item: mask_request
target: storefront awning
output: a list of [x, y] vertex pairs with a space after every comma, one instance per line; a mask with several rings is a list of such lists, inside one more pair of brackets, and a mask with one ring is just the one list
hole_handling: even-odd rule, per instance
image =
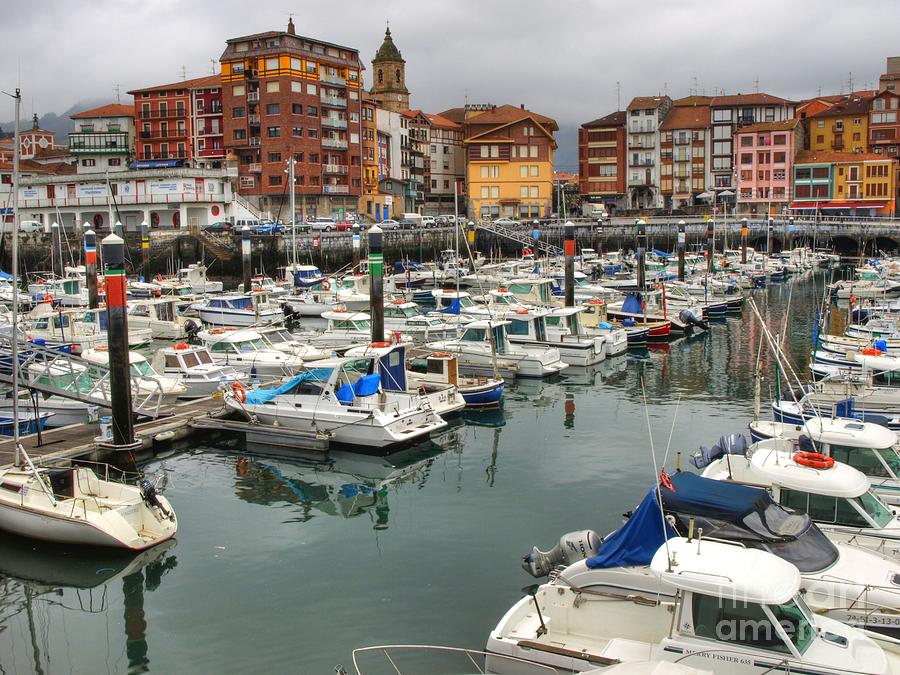
[[804, 201], [802, 202], [792, 202], [790, 206], [791, 210], [832, 210], [855, 209], [884, 209], [889, 203], [885, 201], [832, 201], [808, 202]]

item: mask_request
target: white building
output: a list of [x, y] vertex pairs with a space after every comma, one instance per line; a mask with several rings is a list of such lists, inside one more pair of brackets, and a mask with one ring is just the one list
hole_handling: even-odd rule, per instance
[[660, 141], [659, 126], [673, 104], [668, 95], [655, 97], [635, 97], [627, 108], [627, 138], [628, 150], [627, 157], [628, 197], [627, 204], [629, 208], [662, 208], [663, 202], [660, 190]]
[[380, 108], [376, 110], [376, 130], [389, 138], [389, 151], [387, 155], [388, 163], [385, 168], [379, 157], [379, 164], [382, 168], [381, 173], [381, 178], [398, 178], [404, 180], [409, 180], [409, 151], [410, 143], [409, 138], [408, 119], [399, 113]]
[[69, 134], [69, 152], [78, 159], [77, 170], [78, 174], [102, 174], [126, 171], [133, 153], [135, 134], [133, 105], [109, 104], [71, 115], [76, 124], [75, 131]]
[[[431, 122], [430, 175], [430, 185], [426, 193], [425, 211], [433, 215], [450, 214], [454, 213], [455, 183], [460, 182], [461, 194], [465, 194], [465, 159], [464, 134], [462, 126], [441, 116], [429, 114], [427, 116]], [[460, 197], [460, 212], [466, 212], [465, 200]]]

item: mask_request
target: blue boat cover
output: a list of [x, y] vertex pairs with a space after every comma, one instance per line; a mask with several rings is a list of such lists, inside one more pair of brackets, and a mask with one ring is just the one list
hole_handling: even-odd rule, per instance
[[13, 279], [14, 277], [10, 274], [0, 270], [0, 280], [4, 280], [8, 281]]
[[641, 301], [636, 294], [628, 294], [623, 303], [622, 312], [634, 314], [643, 314], [643, 307]]
[[461, 302], [458, 297], [453, 300], [449, 306], [445, 308], [440, 310], [436, 310], [437, 312], [458, 315], [461, 313]]
[[663, 535], [663, 518], [657, 499], [656, 488], [649, 491], [633, 514], [623, 526], [603, 541], [599, 554], [586, 560], [587, 567], [593, 569], [609, 568], [625, 566], [648, 565], [659, 548], [666, 540], [677, 535], [667, 521], [665, 525], [665, 534]]
[[303, 382], [312, 380], [317, 381], [327, 380], [333, 370], [329, 368], [315, 368], [294, 377], [276, 388], [268, 389], [256, 389], [247, 392], [246, 397], [247, 404], [262, 404], [272, 400], [279, 395], [287, 393], [298, 385]]
[[729, 482], [710, 479], [688, 472], [678, 472], [670, 476], [674, 491], [662, 485], [660, 489], [664, 510], [731, 522], [739, 522], [750, 512], [764, 510], [772, 501], [765, 490]]
[[381, 376], [377, 373], [371, 373], [362, 377], [354, 383], [353, 388], [355, 396], [360, 397], [370, 396], [378, 392], [381, 381]]
[[672, 257], [675, 254], [666, 252], [653, 248], [652, 251], [656, 256], [664, 258]]

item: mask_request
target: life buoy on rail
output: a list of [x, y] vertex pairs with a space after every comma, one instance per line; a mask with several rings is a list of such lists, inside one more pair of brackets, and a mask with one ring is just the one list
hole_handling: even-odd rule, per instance
[[453, 355], [449, 352], [445, 351], [437, 351], [439, 352], [435, 352], [430, 356], [437, 358], [449, 358]]
[[321, 290], [327, 291], [330, 290], [331, 284], [330, 286], [330, 282], [326, 279], [320, 283]]
[[868, 347], [870, 348], [864, 348], [861, 350], [861, 354], [869, 356], [879, 356], [883, 353], [880, 349], [874, 348]]
[[524, 247], [522, 251], [522, 256], [524, 257], [528, 256], [533, 255], [533, 250], [529, 247]]
[[44, 302], [52, 305], [54, 301], [54, 298], [52, 294], [45, 294], [43, 297]]
[[186, 343], [178, 343], [174, 345], [174, 349], [177, 350], [182, 350], [189, 349], [190, 345]]
[[374, 342], [370, 343], [370, 347], [375, 348], [386, 348], [392, 346], [392, 342], [380, 341], [378, 342]]
[[241, 403], [246, 403], [247, 398], [246, 393], [246, 389], [242, 383], [237, 381], [233, 382], [231, 386], [234, 397]]
[[820, 453], [812, 452], [798, 452], [793, 455], [793, 461], [800, 465], [818, 469], [829, 469], [834, 466], [835, 460], [831, 457]]

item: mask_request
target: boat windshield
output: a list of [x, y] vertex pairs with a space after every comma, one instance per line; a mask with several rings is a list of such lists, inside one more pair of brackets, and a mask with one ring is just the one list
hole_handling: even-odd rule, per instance
[[900, 458], [893, 448], [878, 449], [837, 445], [831, 444], [829, 454], [838, 462], [845, 463], [858, 470], [868, 477], [893, 478], [900, 474]]
[[463, 341], [476, 342], [484, 342], [486, 337], [486, 333], [485, 329], [477, 328], [469, 328], [465, 330], [460, 339]]
[[891, 512], [885, 504], [874, 494], [869, 490], [858, 497], [852, 500], [856, 505], [870, 517], [878, 528], [884, 528], [889, 524], [893, 516]]
[[900, 476], [900, 456], [895, 448], [885, 448], [878, 450], [878, 453], [888, 466], [895, 477]]
[[255, 339], [247, 340], [233, 343], [234, 348], [240, 353], [247, 353], [266, 349], [266, 346], [260, 337]]
[[233, 298], [228, 301], [228, 303], [232, 308], [241, 310], [252, 309], [252, 299], [248, 297], [240, 297], [238, 298]]
[[210, 353], [206, 350], [196, 351], [195, 353], [199, 362], [202, 364], [210, 364], [214, 363], [213, 359]]
[[815, 640], [816, 632], [810, 617], [808, 608], [800, 606], [797, 599], [778, 605], [770, 605], [769, 608], [777, 622], [782, 628], [799, 653], [803, 655], [810, 645]]
[[151, 377], [158, 376], [147, 361], [131, 362], [131, 369], [132, 375], [138, 376]]
[[294, 337], [287, 331], [278, 330], [276, 331], [269, 331], [266, 335], [270, 343], [275, 344], [281, 343], [292, 342]]

